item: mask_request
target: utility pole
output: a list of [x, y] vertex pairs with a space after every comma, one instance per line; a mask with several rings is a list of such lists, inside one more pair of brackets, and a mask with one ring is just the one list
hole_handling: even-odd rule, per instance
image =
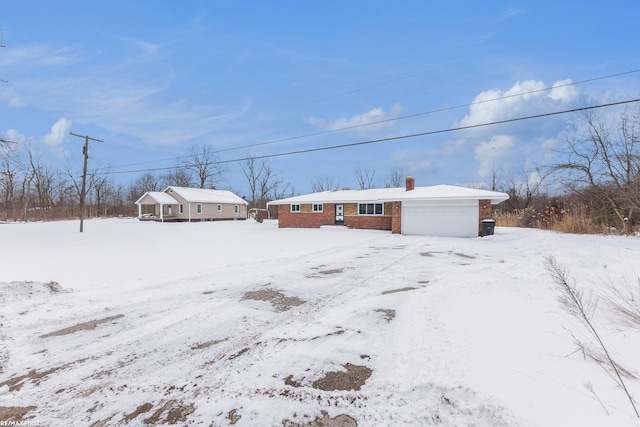
[[85, 204], [86, 188], [87, 166], [88, 160], [88, 154], [89, 140], [99, 142], [103, 142], [103, 140], [96, 139], [85, 135], [86, 136], [75, 134], [70, 131], [70, 135], [83, 138], [85, 139], [83, 150], [84, 160], [82, 183], [80, 197], [80, 232], [83, 233], [84, 208]]

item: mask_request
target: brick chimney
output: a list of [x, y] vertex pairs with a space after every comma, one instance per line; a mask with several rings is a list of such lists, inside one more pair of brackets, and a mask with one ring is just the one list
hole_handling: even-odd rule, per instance
[[409, 191], [414, 190], [415, 186], [415, 178], [411, 176], [407, 176], [409, 177], [406, 177], [406, 191]]

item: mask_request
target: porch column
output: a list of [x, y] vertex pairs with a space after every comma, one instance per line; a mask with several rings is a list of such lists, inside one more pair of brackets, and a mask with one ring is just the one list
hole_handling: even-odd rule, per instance
[[160, 203], [160, 216], [161, 222], [164, 222], [163, 215], [163, 205], [164, 204]]
[[140, 219], [142, 215], [142, 204], [138, 204], [138, 218]]

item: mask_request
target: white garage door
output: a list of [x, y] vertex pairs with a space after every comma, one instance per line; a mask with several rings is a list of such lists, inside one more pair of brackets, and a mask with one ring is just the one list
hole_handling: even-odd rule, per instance
[[402, 234], [411, 235], [419, 235], [465, 237], [478, 237], [479, 211], [477, 200], [455, 200], [453, 201], [402, 201]]

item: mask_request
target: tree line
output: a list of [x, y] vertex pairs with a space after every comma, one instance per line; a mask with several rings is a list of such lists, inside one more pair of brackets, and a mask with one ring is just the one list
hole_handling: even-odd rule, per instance
[[[570, 220], [581, 224], [571, 231], [586, 232], [617, 231], [628, 234], [640, 228], [640, 107], [636, 105], [612, 116], [590, 113], [582, 116], [555, 149], [556, 158], [562, 159], [551, 164], [515, 170], [506, 166], [494, 170], [489, 189], [506, 193], [511, 197], [499, 206], [496, 213], [505, 225], [553, 228]], [[53, 168], [47, 158], [26, 144], [14, 144], [0, 141], [0, 221], [21, 221], [66, 219], [79, 217], [80, 174], [69, 165], [63, 170]], [[138, 212], [134, 202], [147, 191], [161, 191], [168, 186], [214, 188], [223, 182], [226, 166], [218, 161], [214, 146], [205, 144], [191, 146], [174, 167], [163, 173], [143, 173], [128, 184], [115, 184], [106, 167], [89, 169], [85, 217], [135, 216]], [[251, 207], [265, 208], [268, 201], [292, 196], [297, 193], [291, 184], [283, 180], [266, 159], [248, 155], [240, 164], [248, 190], [246, 197]], [[404, 186], [405, 172], [399, 168], [392, 168], [385, 176], [377, 176], [375, 170], [355, 167], [354, 175], [360, 189]], [[332, 191], [344, 188], [337, 178], [327, 175], [315, 177], [311, 184], [313, 192]]]

